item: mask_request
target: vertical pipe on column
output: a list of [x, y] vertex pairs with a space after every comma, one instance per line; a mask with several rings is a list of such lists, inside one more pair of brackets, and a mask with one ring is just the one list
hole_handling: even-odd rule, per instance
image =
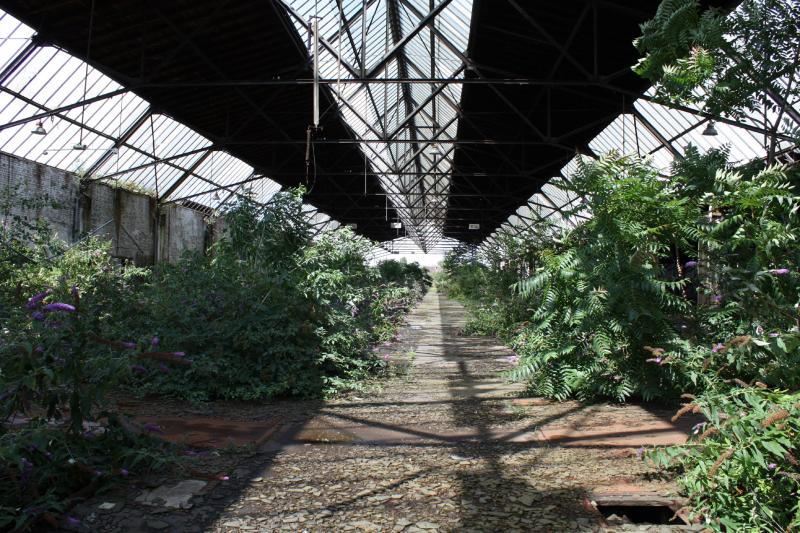
[[319, 128], [319, 78], [320, 80], [319, 71], [319, 35], [318, 33], [319, 19], [315, 17], [313, 24], [313, 37], [314, 71], [314, 80], [313, 97], [314, 113], [313, 122], [314, 128]]

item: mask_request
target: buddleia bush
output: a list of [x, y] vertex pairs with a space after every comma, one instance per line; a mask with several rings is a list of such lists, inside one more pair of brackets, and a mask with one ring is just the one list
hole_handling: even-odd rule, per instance
[[422, 294], [423, 274], [418, 267], [394, 266], [390, 281], [383, 278], [379, 268], [368, 265], [366, 257], [373, 244], [344, 227], [312, 239], [313, 229], [303, 214], [302, 190], [280, 192], [266, 209], [243, 196], [224, 214], [226, 231], [206, 254], [189, 255], [174, 265], [161, 265], [153, 272], [154, 280], [143, 290], [136, 305], [120, 321], [121, 328], [132, 332], [155, 331], [164, 345], [178, 345], [194, 360], [191, 368], [181, 372], [154, 371], [137, 377], [137, 390], [143, 393], [167, 394], [195, 400], [224, 399], [254, 400], [287, 395], [315, 397], [355, 386], [386, 364], [371, 354], [370, 345], [393, 337], [399, 316]]
[[56, 240], [43, 224], [37, 223], [35, 237], [19, 225], [8, 225], [3, 231], [15, 248], [0, 253], [0, 268], [5, 274], [0, 283], [0, 373], [0, 527], [23, 531], [39, 521], [54, 527], [78, 524], [66, 514], [79, 498], [125, 477], [163, 466], [171, 458], [170, 446], [153, 440], [145, 429], [130, 423], [115, 411], [106, 394], [132, 378], [139, 368], [180, 367], [190, 364], [180, 353], [165, 353], [152, 344], [152, 338], [112, 337], [118, 326], [115, 307], [135, 300], [136, 291], [149, 279], [145, 270], [119, 266], [108, 256], [108, 244], [89, 238], [70, 248]]
[[658, 466], [675, 470], [682, 474], [680, 484], [691, 497], [691, 517], [716, 530], [739, 531], [789, 531], [800, 526], [800, 500], [797, 496], [800, 488], [800, 393], [790, 393], [755, 386], [725, 390], [709, 390], [699, 398], [687, 397], [690, 401], [677, 413], [676, 418], [687, 412], [703, 413], [706, 421], [695, 426], [692, 437], [686, 445], [657, 449], [647, 453], [647, 460]]
[[0, 228], [0, 375], [0, 528], [15, 527], [21, 530], [41, 520], [53, 527], [77, 524], [66, 513], [77, 500], [68, 499], [80, 489], [88, 493], [131, 475], [162, 467], [172, 454], [172, 447], [152, 438], [159, 428], [138, 425], [119, 414], [108, 393], [166, 395], [193, 400], [233, 399], [252, 400], [292, 395], [318, 397], [357, 387], [388, 364], [369, 349], [376, 342], [392, 338], [405, 311], [424, 293], [430, 277], [417, 265], [386, 263], [379, 269], [366, 262], [372, 243], [345, 228], [316, 237], [303, 213], [302, 191], [284, 191], [265, 207], [243, 196], [225, 214], [225, 234], [205, 253], [188, 254], [177, 263], [145, 269], [117, 263], [109, 254], [109, 243], [88, 237], [70, 247], [56, 239], [45, 224], [16, 217]]

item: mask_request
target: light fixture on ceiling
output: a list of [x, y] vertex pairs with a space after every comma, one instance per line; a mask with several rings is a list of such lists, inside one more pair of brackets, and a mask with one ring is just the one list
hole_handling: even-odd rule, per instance
[[93, 28], [95, 4], [95, 0], [91, 0], [89, 16], [88, 39], [87, 43], [86, 58], [84, 62], [83, 97], [81, 108], [80, 119], [79, 124], [80, 128], [79, 133], [79, 139], [77, 143], [71, 149], [78, 151], [85, 151], [88, 147], [84, 142], [85, 115], [88, 84], [89, 64], [91, 53], [91, 45]]
[[390, 227], [393, 229], [401, 229], [402, 227], [402, 223], [400, 222], [391, 222]]
[[215, 202], [219, 202], [220, 201], [220, 197], [218, 191], [215, 191], [212, 197]]
[[43, 136], [47, 134], [47, 132], [43, 125], [43, 121], [39, 120], [36, 125], [36, 127], [30, 132], [35, 135], [39, 135]]
[[116, 147], [114, 147], [109, 150], [110, 155], [118, 155], [119, 153], [119, 149]]
[[702, 133], [702, 135], [707, 136], [717, 136], [718, 134], [713, 120], [709, 120], [705, 128]]
[[441, 155], [441, 150], [439, 146], [439, 145], [434, 143], [431, 147], [430, 152], [431, 155], [436, 156]]

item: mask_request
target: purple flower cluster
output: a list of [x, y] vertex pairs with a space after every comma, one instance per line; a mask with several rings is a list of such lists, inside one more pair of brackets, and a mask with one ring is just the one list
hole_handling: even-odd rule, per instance
[[777, 269], [773, 269], [769, 270], [769, 273], [775, 275], [785, 275], [790, 273], [790, 270], [786, 268], [779, 268]]
[[52, 293], [52, 289], [48, 289], [35, 295], [30, 298], [29, 299], [26, 305], [27, 309], [32, 310], [36, 309], [41, 303], [43, 299]]
[[34, 466], [32, 462], [24, 457], [20, 457], [21, 468], [20, 481], [24, 484], [28, 482], [33, 471]]
[[687, 261], [684, 266], [686, 269], [690, 269], [695, 268], [698, 264], [698, 262], [693, 260], [689, 260], [691, 261]]
[[185, 450], [184, 455], [193, 457], [198, 456], [204, 456], [209, 455], [209, 452], [207, 451]]
[[716, 353], [725, 348], [725, 345], [722, 343], [716, 343], [712, 348], [712, 352]]
[[43, 311], [48, 312], [62, 312], [71, 313], [76, 311], [76, 309], [73, 305], [65, 303], [59, 302], [48, 304], [42, 308]]
[[[30, 311], [30, 318], [36, 321], [45, 322], [49, 313], [73, 313], [77, 310], [75, 306], [67, 303], [62, 302], [44, 303], [44, 299], [52, 293], [52, 289], [47, 289], [35, 295], [28, 299], [25, 307]], [[62, 327], [63, 323], [58, 321], [51, 320], [45, 325], [53, 330]], [[73, 285], [73, 295], [77, 295], [77, 288]]]

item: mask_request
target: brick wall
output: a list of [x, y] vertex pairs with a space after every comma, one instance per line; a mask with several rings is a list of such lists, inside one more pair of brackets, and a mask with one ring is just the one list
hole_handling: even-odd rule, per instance
[[74, 239], [75, 219], [79, 185], [75, 177], [57, 169], [0, 153], [0, 219], [6, 224], [11, 216], [21, 216], [33, 221], [39, 219], [45, 219], [60, 239], [70, 242]]

